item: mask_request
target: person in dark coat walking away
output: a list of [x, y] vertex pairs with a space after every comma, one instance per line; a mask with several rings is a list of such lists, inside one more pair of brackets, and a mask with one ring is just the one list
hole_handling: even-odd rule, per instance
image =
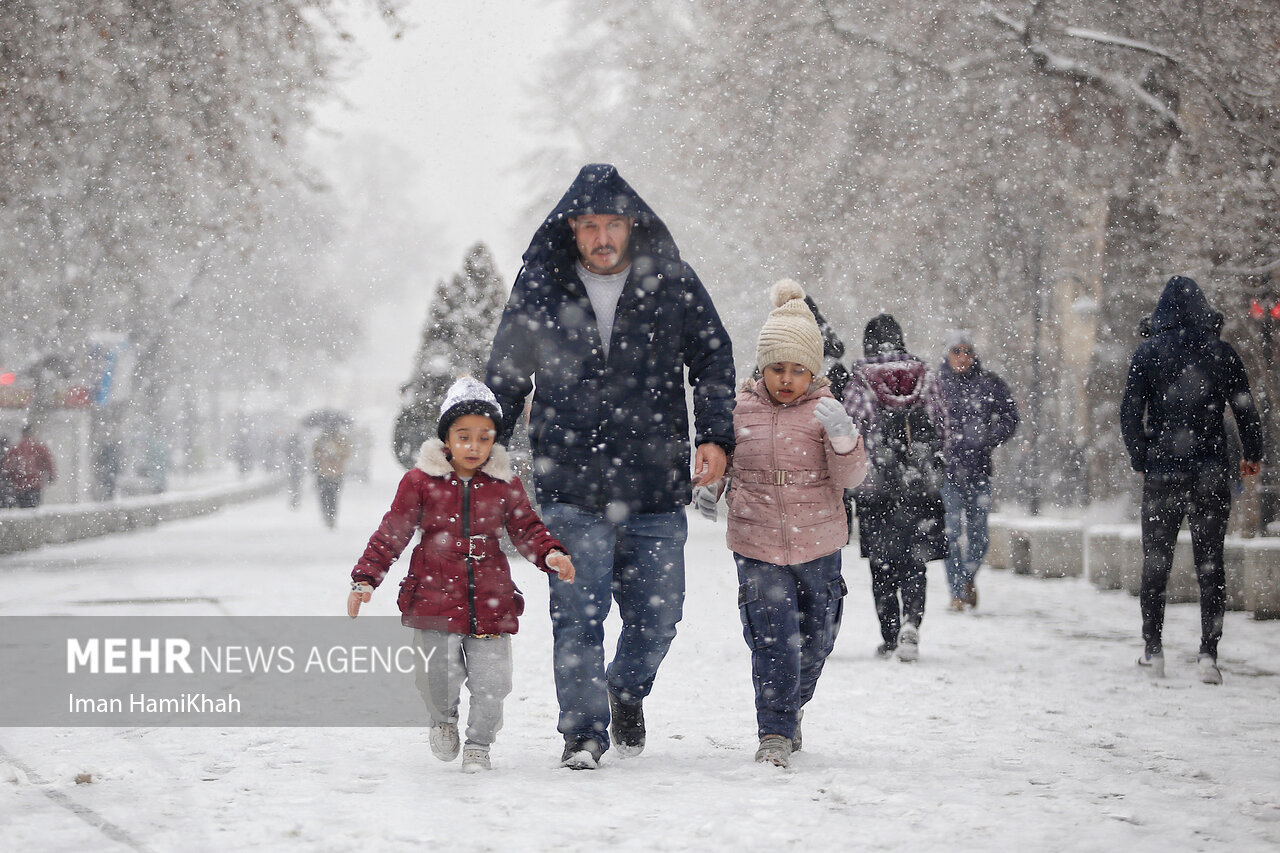
[[939, 381], [949, 418], [949, 440], [944, 449], [945, 475], [941, 489], [945, 512], [945, 531], [947, 543], [946, 572], [951, 595], [951, 609], [958, 611], [978, 606], [975, 578], [989, 547], [988, 520], [991, 502], [992, 451], [1014, 434], [1019, 420], [1017, 407], [1003, 379], [983, 367], [977, 355], [972, 335], [966, 329], [950, 332], [946, 340], [946, 355], [939, 369]]
[[870, 564], [872, 590], [883, 641], [876, 654], [909, 662], [919, 659], [919, 633], [926, 601], [926, 562], [945, 557], [944, 513], [939, 490], [942, 473], [942, 450], [948, 439], [946, 410], [937, 378], [921, 359], [907, 352], [900, 326], [890, 314], [880, 314], [866, 325], [863, 342], [864, 358], [854, 364], [843, 403], [866, 441], [870, 464], [865, 481], [854, 491], [861, 552]]
[[47, 446], [36, 437], [33, 425], [27, 424], [22, 428], [20, 441], [7, 451], [0, 463], [0, 473], [8, 482], [13, 494], [16, 506], [20, 508], [36, 508], [42, 503], [44, 487], [56, 479], [56, 471], [52, 454]]
[[1167, 585], [1176, 541], [1184, 516], [1188, 519], [1200, 592], [1201, 634], [1197, 665], [1201, 681], [1219, 685], [1223, 679], [1217, 661], [1225, 609], [1225, 575], [1223, 553], [1231, 502], [1231, 464], [1224, 418], [1226, 408], [1232, 410], [1242, 446], [1241, 475], [1257, 475], [1264, 450], [1261, 424], [1244, 368], [1237, 352], [1217, 335], [1217, 318], [1195, 280], [1177, 275], [1169, 279], [1151, 317], [1150, 337], [1139, 345], [1132, 358], [1120, 410], [1120, 426], [1133, 469], [1144, 475], [1141, 513], [1143, 564], [1140, 597], [1144, 651], [1138, 663], [1152, 675], [1163, 678], [1165, 667], [1162, 638]]
[[[675, 634], [684, 603], [685, 508], [691, 497], [689, 429], [685, 379], [693, 386], [695, 475], [700, 486], [720, 480], [733, 442], [732, 410], [734, 367], [730, 340], [701, 281], [682, 258], [667, 227], [612, 165], [586, 165], [535, 233], [495, 336], [485, 378], [506, 414], [501, 440], [509, 438], [532, 388], [529, 428], [536, 493], [547, 526], [573, 553], [579, 579], [572, 586], [551, 578], [555, 681], [560, 708], [559, 731], [565, 736], [563, 766], [593, 770], [612, 742], [623, 757], [641, 752], [646, 735], [642, 706]], [[613, 660], [604, 666], [604, 622], [615, 600], [623, 622]]]
[[503, 702], [512, 685], [511, 635], [517, 632], [524, 601], [515, 585], [498, 536], [505, 530], [522, 557], [568, 584], [574, 580], [573, 561], [536, 515], [503, 447], [494, 443], [501, 413], [491, 392], [479, 381], [466, 376], [451, 386], [442, 405], [436, 438], [422, 444], [417, 465], [403, 476], [392, 504], [352, 572], [347, 614], [354, 619], [418, 529], [423, 532], [397, 596], [403, 624], [414, 629], [414, 642], [427, 666], [415, 676], [431, 720], [429, 743], [435, 757], [450, 762], [459, 754], [458, 709], [462, 683], [468, 686], [470, 702], [462, 771], [477, 772], [490, 769], [490, 747], [503, 723]]

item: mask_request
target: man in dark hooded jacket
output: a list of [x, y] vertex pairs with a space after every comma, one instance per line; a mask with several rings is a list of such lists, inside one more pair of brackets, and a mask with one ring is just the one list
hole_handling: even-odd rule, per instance
[[1242, 447], [1241, 474], [1256, 475], [1264, 449], [1261, 426], [1242, 361], [1231, 346], [1217, 337], [1216, 316], [1194, 280], [1176, 275], [1168, 280], [1150, 321], [1151, 336], [1138, 347], [1132, 359], [1120, 411], [1121, 428], [1133, 469], [1144, 474], [1141, 523], [1144, 558], [1140, 597], [1145, 648], [1138, 664], [1158, 676], [1165, 674], [1162, 638], [1166, 589], [1177, 536], [1184, 515], [1188, 518], [1200, 591], [1201, 637], [1198, 659], [1199, 677], [1206, 683], [1222, 683], [1217, 657], [1225, 607], [1224, 541], [1230, 509], [1230, 458], [1224, 420], [1225, 408], [1230, 408], [1236, 421]]
[[[684, 262], [667, 227], [610, 164], [586, 165], [533, 237], [494, 339], [486, 379], [505, 413], [522, 413], [526, 396], [533, 390], [529, 427], [536, 492], [545, 524], [569, 549], [578, 571], [574, 584], [551, 579], [555, 679], [565, 744], [562, 764], [577, 769], [594, 769], [611, 740], [623, 756], [638, 754], [646, 742], [642, 706], [681, 619], [684, 594], [685, 507], [691, 499], [689, 425], [684, 376], [693, 387], [696, 484], [705, 486], [721, 479], [733, 441], [734, 366], [730, 341], [710, 298], [691, 266]], [[613, 661], [604, 667], [604, 622], [616, 599], [623, 623]], [[516, 424], [509, 415], [499, 437], [505, 444]]]

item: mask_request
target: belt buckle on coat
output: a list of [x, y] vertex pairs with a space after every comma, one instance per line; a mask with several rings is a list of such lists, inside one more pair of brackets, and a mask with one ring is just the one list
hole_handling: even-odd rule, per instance
[[483, 535], [474, 535], [467, 537], [468, 551], [468, 558], [475, 558], [481, 556], [475, 552], [474, 548], [476, 540], [480, 540], [483, 542], [487, 537]]
[[785, 485], [790, 484], [789, 472], [785, 470], [775, 469], [773, 473], [774, 475], [774, 485]]

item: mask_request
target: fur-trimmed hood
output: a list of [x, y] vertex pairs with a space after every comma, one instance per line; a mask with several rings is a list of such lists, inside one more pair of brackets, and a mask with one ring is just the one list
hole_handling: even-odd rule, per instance
[[[455, 472], [447, 456], [443, 442], [435, 438], [428, 438], [421, 446], [416, 464], [417, 468], [432, 476], [447, 477]], [[480, 469], [485, 474], [503, 482], [511, 482], [515, 477], [508, 452], [504, 446], [495, 443], [490, 457]]]

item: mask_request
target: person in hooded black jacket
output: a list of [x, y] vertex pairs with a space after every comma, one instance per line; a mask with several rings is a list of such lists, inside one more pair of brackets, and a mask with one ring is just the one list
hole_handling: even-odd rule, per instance
[[939, 491], [942, 469], [942, 451], [949, 439], [949, 418], [938, 378], [921, 359], [906, 350], [902, 329], [892, 315], [882, 313], [867, 323], [863, 338], [864, 358], [853, 364], [843, 404], [866, 440], [870, 465], [866, 479], [854, 490], [861, 554], [869, 560], [873, 596], [883, 641], [876, 651], [884, 659], [896, 654], [899, 660], [911, 662], [919, 658], [919, 639], [926, 601], [926, 562], [945, 558], [944, 508]]
[[[704, 286], [680, 254], [668, 228], [610, 164], [586, 165], [534, 235], [495, 336], [485, 378], [505, 413], [520, 413], [532, 388], [529, 428], [536, 494], [545, 524], [568, 549], [578, 569], [574, 585], [551, 579], [555, 675], [565, 747], [561, 763], [576, 769], [593, 769], [612, 739], [621, 755], [638, 754], [646, 740], [642, 706], [675, 633], [684, 599], [685, 507], [691, 500], [689, 421], [684, 377], [693, 387], [696, 484], [706, 486], [721, 479], [734, 439], [732, 416], [735, 376], [730, 339]], [[604, 668], [604, 621], [616, 599], [623, 624], [613, 660]], [[509, 415], [499, 437], [505, 444], [517, 422]]]
[[1150, 320], [1150, 337], [1139, 345], [1132, 358], [1120, 410], [1121, 430], [1134, 470], [1144, 475], [1141, 524], [1144, 555], [1140, 599], [1145, 649], [1138, 663], [1156, 677], [1165, 674], [1162, 641], [1166, 590], [1177, 534], [1185, 515], [1188, 519], [1200, 592], [1201, 636], [1198, 659], [1199, 678], [1207, 683], [1222, 683], [1217, 658], [1225, 608], [1225, 580], [1223, 548], [1230, 509], [1230, 456], [1223, 414], [1229, 407], [1237, 424], [1242, 448], [1241, 475], [1257, 474], [1263, 453], [1262, 428], [1243, 365], [1236, 351], [1217, 336], [1218, 319], [1195, 280], [1175, 275], [1169, 279]]

